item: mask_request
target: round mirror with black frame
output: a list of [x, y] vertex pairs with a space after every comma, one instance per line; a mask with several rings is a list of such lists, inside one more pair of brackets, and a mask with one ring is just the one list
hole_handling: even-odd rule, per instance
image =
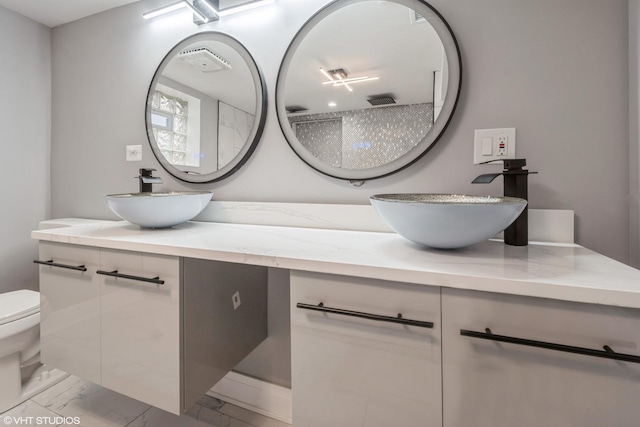
[[216, 32], [203, 32], [191, 36], [178, 43], [164, 58], [155, 73], [148, 92], [146, 107], [146, 123], [147, 135], [154, 155], [165, 170], [180, 180], [193, 183], [215, 182], [225, 178], [236, 172], [248, 159], [254, 151], [264, 129], [267, 109], [267, 94], [262, 73], [249, 52], [240, 42], [228, 35]]
[[280, 126], [290, 146], [301, 159], [317, 171], [336, 178], [359, 182], [386, 176], [405, 168], [419, 159], [437, 142], [447, 128], [456, 107], [460, 92], [462, 74], [460, 53], [456, 39], [446, 21], [432, 6], [421, 0], [337, 0], [327, 5], [308, 20], [296, 35], [286, 51], [278, 76], [276, 92], [276, 107]]

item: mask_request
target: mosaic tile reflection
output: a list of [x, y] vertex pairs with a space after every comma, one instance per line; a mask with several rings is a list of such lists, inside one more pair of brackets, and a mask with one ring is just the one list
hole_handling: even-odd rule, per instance
[[377, 167], [397, 159], [411, 150], [423, 139], [433, 126], [433, 103], [417, 104], [385, 107], [289, 117], [290, 122], [300, 143], [316, 157], [333, 166], [349, 169], [363, 169]]
[[[298, 139], [302, 144], [313, 156], [334, 167], [342, 167], [342, 121], [340, 117], [333, 119], [307, 119], [310, 121], [304, 121], [296, 122], [294, 126], [294, 131]], [[304, 116], [310, 118], [313, 116]]]

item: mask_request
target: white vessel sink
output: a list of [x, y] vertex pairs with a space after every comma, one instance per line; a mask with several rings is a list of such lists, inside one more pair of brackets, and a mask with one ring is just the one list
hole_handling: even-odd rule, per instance
[[371, 203], [385, 222], [396, 232], [407, 239], [419, 244], [435, 248], [450, 249], [468, 246], [494, 237], [515, 221], [527, 205], [527, 200], [508, 197], [490, 197], [442, 194], [385, 194], [370, 197]]
[[139, 226], [147, 228], [165, 228], [180, 224], [193, 218], [203, 210], [211, 200], [213, 193], [209, 191], [179, 191], [175, 192], [162, 192], [115, 194], [105, 196], [105, 200], [110, 209], [121, 218]]

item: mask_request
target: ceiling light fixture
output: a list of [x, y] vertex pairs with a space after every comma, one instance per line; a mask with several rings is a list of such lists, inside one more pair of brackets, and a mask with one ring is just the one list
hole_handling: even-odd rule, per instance
[[270, 4], [274, 3], [276, 0], [250, 0], [242, 4], [222, 9], [220, 7], [220, 0], [184, 0], [147, 12], [143, 13], [143, 18], [149, 19], [184, 8], [190, 9], [194, 15], [194, 23], [199, 25], [211, 22], [219, 19], [219, 17], [245, 11]]
[[357, 83], [369, 81], [377, 80], [380, 78], [376, 76], [374, 77], [364, 76], [362, 77], [358, 77], [343, 79], [335, 80], [331, 81], [323, 82], [324, 85], [329, 84], [334, 84], [332, 85], [337, 86], [346, 85], [352, 83]]
[[321, 73], [322, 73], [331, 81], [333, 81], [333, 77], [326, 71], [321, 67], [320, 69]]
[[[192, 0], [192, 6], [198, 10], [199, 14], [195, 15], [193, 22], [198, 25], [206, 24], [206, 23], [219, 20], [220, 16], [218, 15], [217, 8], [217, 0]], [[206, 19], [202, 19], [203, 15]]]
[[211, 19], [208, 17], [190, 3], [189, 2], [185, 0], [186, 5], [193, 13], [195, 15], [203, 22], [201, 23], [208, 23]]
[[193, 0], [193, 6], [206, 16], [211, 20], [217, 19], [220, 17], [253, 9], [259, 7], [274, 3], [276, 0], [249, 0], [241, 4], [225, 8], [220, 7], [220, 0]]
[[323, 85], [331, 85], [335, 87], [344, 86], [350, 91], [354, 90], [348, 85], [350, 84], [359, 83], [369, 81], [377, 80], [380, 78], [376, 76], [367, 76], [353, 77], [349, 78], [347, 72], [341, 68], [328, 71], [328, 72], [321, 67], [320, 70], [323, 75], [328, 78], [328, 81], [322, 82]]
[[[320, 67], [320, 71], [330, 80], [327, 82], [323, 82], [323, 84], [328, 83], [333, 83], [337, 80], [341, 80], [347, 77], [347, 72], [343, 69], [338, 69], [330, 70], [329, 72], [325, 71], [322, 67]], [[348, 84], [344, 84], [344, 85], [351, 93], [353, 90]]]
[[224, 16], [245, 11], [264, 6], [275, 3], [275, 0], [258, 0], [252, 1], [247, 3], [235, 6], [224, 9], [218, 11], [218, 16]]
[[207, 0], [203, 0], [199, 2], [198, 1], [198, 6], [204, 6], [204, 9], [207, 9], [208, 11], [213, 13], [218, 14], [218, 10]]
[[143, 19], [150, 19], [187, 7], [185, 0], [175, 3], [147, 12], [143, 13]]
[[187, 0], [181, 0], [179, 2], [147, 12], [142, 15], [144, 19], [149, 19], [153, 18], [175, 11], [185, 8], [190, 9], [194, 15], [196, 15], [199, 20], [199, 23], [207, 23], [213, 19], [200, 11], [200, 10]]

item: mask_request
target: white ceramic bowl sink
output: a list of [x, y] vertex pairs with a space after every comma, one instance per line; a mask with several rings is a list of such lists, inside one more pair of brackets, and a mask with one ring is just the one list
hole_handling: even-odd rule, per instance
[[107, 195], [105, 199], [107, 204], [112, 211], [121, 218], [139, 226], [147, 228], [167, 228], [190, 220], [200, 213], [208, 204], [211, 200], [213, 193], [209, 191], [179, 191], [173, 192], [132, 193]]
[[489, 197], [442, 194], [385, 194], [372, 196], [370, 201], [384, 221], [396, 232], [407, 239], [419, 244], [435, 248], [450, 249], [468, 246], [494, 237], [514, 222], [527, 205], [527, 200], [508, 197]]

